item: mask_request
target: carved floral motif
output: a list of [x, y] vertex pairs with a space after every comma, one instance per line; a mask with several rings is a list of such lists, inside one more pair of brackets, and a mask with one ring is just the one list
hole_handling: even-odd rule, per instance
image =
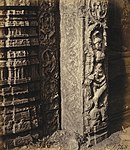
[[100, 21], [106, 17], [107, 11], [107, 1], [105, 0], [89, 0], [88, 5], [89, 3], [89, 15], [91, 16], [91, 20], [92, 19], [95, 21]]
[[[59, 57], [58, 41], [57, 34], [58, 34], [56, 30], [57, 26], [56, 21], [56, 12], [58, 11], [56, 8], [57, 4], [55, 0], [41, 0], [39, 6], [40, 4], [39, 19], [39, 30], [40, 52], [41, 80], [41, 97], [43, 101], [43, 105], [49, 110], [44, 111], [44, 121], [43, 125], [45, 128], [47, 134], [49, 134], [54, 131], [59, 127], [59, 119], [58, 121], [59, 115], [58, 113], [59, 103], [59, 60], [58, 55]], [[47, 116], [48, 113], [53, 116], [49, 119]], [[56, 107], [58, 109], [55, 109], [55, 105]], [[54, 106], [52, 109], [52, 105]]]

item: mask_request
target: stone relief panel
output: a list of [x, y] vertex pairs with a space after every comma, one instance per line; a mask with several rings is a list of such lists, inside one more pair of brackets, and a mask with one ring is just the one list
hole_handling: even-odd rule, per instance
[[107, 135], [107, 121], [108, 117], [107, 116], [107, 107], [108, 103], [107, 98], [107, 71], [106, 67], [107, 63], [106, 52], [107, 43], [106, 38], [106, 30], [107, 26], [106, 23], [107, 5], [107, 1], [101, 0], [88, 0], [87, 3], [88, 13], [86, 13], [86, 17], [85, 38], [84, 45], [85, 43], [84, 52], [84, 80], [83, 84], [84, 104], [84, 132], [87, 136], [94, 132], [95, 133], [95, 145], [98, 140], [98, 136], [96, 136], [96, 135], [100, 130], [105, 129], [106, 129], [106, 130], [102, 136], [106, 136]]
[[[38, 10], [36, 6], [31, 6], [27, 1], [23, 1], [24, 7], [19, 7], [19, 4], [21, 4], [21, 1], [15, 1], [4, 1], [3, 6], [5, 7], [0, 7], [0, 67], [0, 107], [1, 119], [0, 117], [1, 122], [0, 126], [1, 130], [0, 135], [0, 139], [4, 139], [3, 144], [4, 148], [11, 148], [16, 146], [20, 146], [28, 144], [38, 137], [38, 132], [40, 124], [40, 89], [40, 85], [39, 78], [40, 80], [39, 67], [39, 61], [38, 57], [39, 49], [38, 33], [37, 10]], [[33, 25], [31, 27], [30, 22], [33, 21]]]
[[44, 134], [48, 134], [52, 133], [58, 129], [60, 125], [59, 121], [60, 107], [60, 96], [59, 91], [60, 93], [59, 84], [60, 86], [59, 79], [59, 30], [59, 23], [58, 19], [59, 15], [58, 1], [54, 0], [40, 0], [39, 21], [39, 33], [40, 49], [40, 53], [41, 81], [41, 97], [43, 105], [43, 122]]

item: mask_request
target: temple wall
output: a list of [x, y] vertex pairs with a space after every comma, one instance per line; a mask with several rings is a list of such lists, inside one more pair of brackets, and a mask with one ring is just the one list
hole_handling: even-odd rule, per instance
[[[0, 2], [0, 115], [0, 132], [1, 146], [8, 148], [25, 145], [52, 134], [59, 129], [66, 130], [73, 133], [80, 137], [87, 142], [87, 146], [93, 145], [99, 142], [108, 136], [108, 132], [112, 129], [116, 129], [116, 125], [121, 126], [129, 126], [130, 119], [130, 99], [130, 83], [130, 54], [129, 50], [130, 46], [129, 41], [130, 19], [130, 5], [127, 0], [108, 0], [93, 0], [30, 0], [5, 0]], [[109, 121], [109, 130], [108, 127], [108, 119]]]
[[1, 141], [3, 141], [3, 146], [7, 148], [29, 144], [30, 142], [34, 142], [41, 138], [51, 134], [60, 128], [60, 100], [59, 65], [59, 45], [60, 39], [59, 30], [59, 6], [58, 1], [54, 1], [22, 0], [7, 0], [0, 2], [0, 88], [0, 98], [1, 130]]
[[39, 62], [38, 56], [39, 54], [38, 27], [37, 14], [38, 16], [38, 2], [34, 1], [28, 2], [30, 1], [5, 0], [7, 1], [0, 2], [0, 73], [0, 109], [1, 119], [0, 123], [1, 133], [0, 131], [1, 140], [3, 140], [3, 146], [7, 148], [24, 145], [28, 144], [38, 138], [39, 135], [38, 132], [40, 124], [40, 85]]

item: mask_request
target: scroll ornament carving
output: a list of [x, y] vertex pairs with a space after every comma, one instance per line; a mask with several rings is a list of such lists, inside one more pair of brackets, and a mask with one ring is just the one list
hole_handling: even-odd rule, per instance
[[[46, 129], [46, 131], [47, 133], [53, 132], [54, 128], [58, 128], [58, 106], [59, 107], [57, 102], [59, 98], [59, 86], [59, 79], [58, 60], [58, 53], [57, 42], [56, 29], [55, 18], [56, 20], [55, 12], [58, 10], [55, 10], [57, 4], [56, 4], [54, 0], [41, 0], [39, 6], [40, 4], [39, 19], [39, 28], [40, 54], [41, 74], [41, 80], [42, 78], [41, 85], [41, 93], [44, 105], [48, 105], [47, 108], [48, 108], [45, 113], [47, 114], [51, 114], [53, 116], [52, 119], [49, 119], [46, 114], [44, 117], [46, 118], [46, 120], [44, 124]], [[50, 110], [54, 110], [54, 113], [50, 112]], [[54, 106], [52, 109], [52, 105]], [[57, 109], [55, 109], [55, 105], [56, 107]]]
[[[40, 6], [41, 8], [43, 7], [42, 11], [40, 12], [39, 23], [39, 34], [41, 50], [40, 54], [41, 58], [41, 69], [42, 69], [41, 73], [42, 77], [46, 78], [46, 80], [54, 75], [51, 75], [56, 72], [56, 64], [57, 66], [56, 59], [56, 46], [55, 29], [55, 20], [53, 10], [54, 12], [54, 2], [52, 1], [47, 1], [49, 0], [41, 2]], [[43, 49], [44, 47], [44, 51]], [[44, 81], [45, 83], [45, 80]]]
[[105, 18], [107, 13], [107, 1], [105, 0], [89, 0], [88, 4], [89, 10], [89, 14], [92, 20], [96, 22], [100, 22], [100, 24], [102, 20], [103, 22]]
[[56, 59], [52, 51], [51, 53], [51, 50], [45, 50], [42, 54], [42, 61], [43, 59], [42, 63], [43, 61], [42, 68], [42, 74], [43, 76], [47, 76], [51, 74], [55, 69], [56, 65]]
[[107, 119], [106, 110], [107, 112], [107, 87], [106, 66], [105, 53], [106, 49], [106, 23], [107, 5], [107, 1], [105, 0], [89, 0], [88, 3], [88, 9], [89, 7], [88, 14], [88, 27], [87, 27], [85, 35], [86, 39], [86, 46], [84, 50], [84, 54], [85, 58], [84, 65], [85, 69], [84, 74], [85, 75], [84, 82], [84, 104], [85, 102], [84, 113], [85, 131], [87, 133], [93, 130], [94, 127], [98, 128], [101, 124], [106, 123]]

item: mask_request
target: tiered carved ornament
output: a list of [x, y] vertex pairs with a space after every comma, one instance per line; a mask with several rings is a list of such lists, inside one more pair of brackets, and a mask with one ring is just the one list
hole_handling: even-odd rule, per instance
[[[97, 133], [102, 130], [106, 129], [104, 133], [102, 133], [102, 137], [107, 135], [107, 113], [106, 115], [108, 102], [107, 99], [107, 73], [106, 64], [107, 66], [106, 57], [106, 48], [107, 44], [106, 37], [106, 30], [107, 26], [106, 25], [107, 5], [107, 1], [105, 0], [90, 0], [88, 1], [87, 2], [88, 12], [86, 18], [87, 18], [85, 30], [85, 45], [86, 45], [84, 49], [84, 132], [87, 136], [94, 132], [95, 134], [95, 139], [99, 138], [98, 137]], [[96, 144], [97, 140], [95, 140]]]
[[40, 116], [38, 115], [40, 110], [40, 95], [39, 75], [38, 68], [39, 70], [38, 49], [39, 44], [38, 41], [38, 33], [37, 11], [36, 0], [5, 0], [4, 3], [0, 3], [1, 7], [0, 8], [0, 20], [4, 20], [0, 24], [0, 68], [1, 72], [0, 87], [0, 111], [1, 115], [0, 138], [4, 138], [5, 148], [9, 149], [15, 146], [19, 146], [27, 144], [33, 141], [33, 138], [37, 138], [37, 132], [33, 132], [34, 130], [38, 130], [40, 123]]
[[41, 96], [43, 104], [43, 119], [44, 135], [49, 134], [55, 131], [59, 128], [59, 107], [60, 103], [59, 98], [59, 48], [58, 43], [59, 39], [58, 34], [58, 22], [56, 23], [58, 16], [56, 15], [59, 11], [57, 5], [59, 4], [54, 0], [40, 0], [39, 3], [40, 3], [39, 20], [39, 31], [40, 51], [40, 64], [41, 80]]

